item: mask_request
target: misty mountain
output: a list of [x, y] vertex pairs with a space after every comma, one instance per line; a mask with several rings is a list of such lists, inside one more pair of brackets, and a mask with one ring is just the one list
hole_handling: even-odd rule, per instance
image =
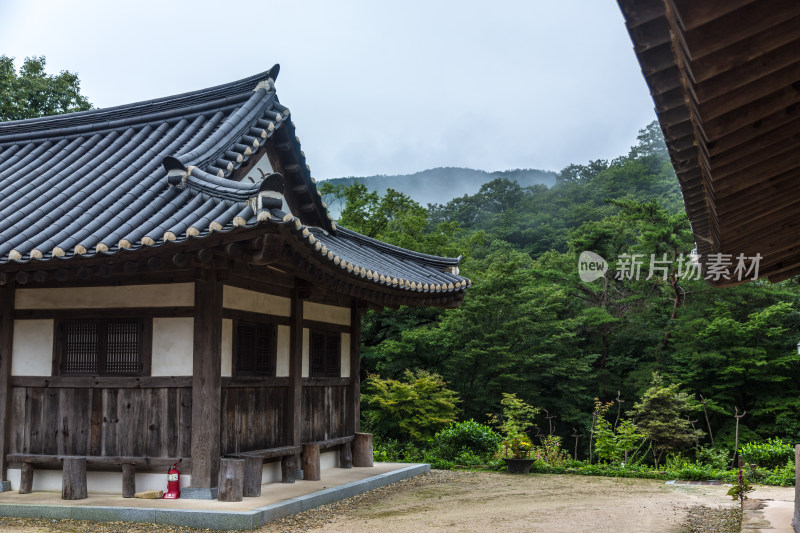
[[411, 174], [399, 175], [380, 175], [361, 177], [334, 178], [326, 181], [336, 185], [349, 185], [355, 182], [363, 183], [369, 190], [384, 194], [388, 187], [407, 195], [424, 206], [435, 203], [443, 204], [457, 197], [475, 194], [483, 184], [498, 178], [504, 178], [517, 181], [523, 187], [538, 184], [543, 184], [549, 187], [554, 186], [556, 172], [534, 169], [519, 169], [489, 172], [467, 168], [447, 167], [440, 167]]

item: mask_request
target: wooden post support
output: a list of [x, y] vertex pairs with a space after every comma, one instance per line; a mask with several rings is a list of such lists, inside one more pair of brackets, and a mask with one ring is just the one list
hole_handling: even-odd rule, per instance
[[218, 496], [219, 501], [232, 502], [242, 501], [243, 497], [243, 491], [245, 467], [245, 460], [236, 458], [224, 458], [219, 461]]
[[7, 471], [8, 465], [6, 457], [9, 452], [9, 441], [10, 429], [8, 425], [10, 420], [11, 398], [10, 376], [11, 372], [11, 360], [13, 347], [14, 325], [13, 312], [14, 308], [15, 290], [13, 282], [0, 287], [0, 480], [8, 480]]
[[19, 494], [28, 494], [32, 492], [32, 485], [33, 481], [34, 469], [33, 464], [26, 462], [21, 464], [21, 478], [20, 483]]
[[347, 425], [346, 430], [346, 435], [353, 435], [360, 430], [360, 356], [361, 334], [361, 311], [358, 300], [354, 299], [351, 304], [350, 323], [351, 330], [350, 335], [350, 384], [347, 389], [346, 404], [346, 421]]
[[368, 433], [356, 433], [353, 442], [353, 466], [360, 467], [373, 467], [373, 435]]
[[62, 499], [67, 500], [73, 500], [84, 499], [88, 497], [87, 489], [86, 466], [86, 457], [64, 457], [63, 461], [62, 484]]
[[320, 448], [318, 444], [303, 444], [302, 459], [303, 479], [315, 481], [321, 479], [320, 472]]
[[795, 491], [793, 524], [800, 524], [800, 444], [795, 446]]
[[222, 286], [218, 279], [216, 269], [204, 271], [203, 276], [195, 281], [195, 298], [193, 352], [191, 447], [192, 468], [191, 489], [213, 489], [218, 480], [220, 449], [221, 383], [222, 295]]
[[351, 442], [346, 442], [340, 446], [339, 453], [339, 464], [340, 468], [352, 468], [353, 465], [352, 448]]
[[[286, 433], [288, 437], [288, 445], [297, 446], [302, 445], [303, 418], [302, 407], [302, 361], [303, 339], [303, 300], [300, 296], [304, 296], [302, 288], [296, 287], [292, 294], [290, 310], [290, 337], [288, 401], [286, 412]], [[296, 280], [295, 285], [302, 285], [301, 280]], [[299, 467], [300, 463], [296, 458], [294, 465]]]
[[123, 498], [133, 498], [136, 491], [135, 476], [135, 464], [122, 464], [122, 494]]
[[259, 456], [250, 456], [245, 457], [244, 472], [243, 496], [248, 497], [257, 497], [261, 495], [263, 462], [263, 458]]
[[281, 463], [282, 483], [294, 483], [296, 479], [297, 466], [296, 465], [296, 455], [289, 455], [281, 457]]

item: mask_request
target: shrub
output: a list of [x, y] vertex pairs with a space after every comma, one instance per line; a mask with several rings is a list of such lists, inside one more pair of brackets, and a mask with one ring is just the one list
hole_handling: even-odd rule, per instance
[[386, 439], [375, 436], [373, 444], [373, 457], [375, 461], [384, 462], [422, 462], [424, 454], [423, 451], [416, 447], [414, 443], [407, 442], [403, 442], [393, 439]]
[[383, 437], [406, 440], [410, 439], [419, 444], [423, 444], [439, 430], [455, 421], [458, 398], [455, 392], [446, 388], [446, 383], [439, 375], [420, 370], [414, 373], [406, 369], [402, 380], [382, 379], [376, 375], [369, 376], [362, 399], [365, 405], [363, 412], [368, 427]]
[[769, 485], [786, 486], [794, 486], [795, 482], [795, 462], [791, 460], [781, 467], [776, 467], [770, 475], [766, 477], [764, 482]]
[[542, 446], [535, 446], [532, 452], [532, 456], [535, 460], [546, 464], [552, 467], [563, 467], [570, 459], [566, 451], [561, 449], [561, 436], [549, 435], [542, 439]]
[[[485, 464], [495, 452], [502, 438], [502, 437], [489, 427], [472, 420], [468, 420], [463, 422], [452, 424], [436, 433], [431, 442], [431, 452], [438, 458], [451, 461], [455, 461], [459, 464], [472, 465]], [[462, 462], [457, 459], [459, 457], [465, 458], [470, 462]]]
[[770, 470], [785, 465], [794, 458], [794, 445], [779, 438], [773, 438], [761, 443], [755, 443], [751, 442], [740, 447], [739, 452], [741, 456], [747, 463], [756, 464], [762, 468]]
[[730, 462], [730, 454], [724, 450], [710, 447], [701, 447], [696, 450], [695, 455], [697, 461], [716, 469], [723, 470], [727, 468]]

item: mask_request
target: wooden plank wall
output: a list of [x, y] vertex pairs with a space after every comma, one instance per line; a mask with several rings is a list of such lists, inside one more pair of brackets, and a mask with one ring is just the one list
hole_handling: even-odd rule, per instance
[[254, 386], [250, 387], [223, 387], [221, 403], [221, 433], [220, 442], [222, 455], [289, 445], [291, 440], [283, 425], [288, 402], [288, 387], [284, 386], [263, 387]]
[[303, 442], [312, 442], [347, 436], [348, 421], [347, 396], [348, 385], [304, 385], [302, 390]]
[[191, 450], [191, 388], [79, 388], [13, 387], [11, 393], [11, 409], [9, 453], [108, 456], [169, 457], [189, 457]]

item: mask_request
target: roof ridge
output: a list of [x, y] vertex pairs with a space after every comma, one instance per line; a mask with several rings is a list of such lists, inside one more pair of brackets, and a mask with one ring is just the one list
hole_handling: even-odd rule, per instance
[[[268, 70], [236, 81], [211, 87], [158, 98], [109, 107], [71, 113], [4, 122], [0, 122], [0, 141], [5, 137], [20, 133], [25, 133], [86, 124], [102, 123], [109, 120], [106, 116], [113, 116], [124, 111], [130, 111], [126, 115], [138, 117], [164, 111], [158, 108], [173, 109], [197, 105], [218, 100], [223, 100], [232, 96], [249, 92], [255, 89], [258, 83], [271, 77], [275, 79], [280, 68], [278, 63]], [[156, 107], [153, 111], [142, 112], [149, 107]]]
[[430, 266], [441, 267], [446, 267], [457, 266], [460, 262], [461, 256], [454, 258], [438, 256], [414, 251], [384, 242], [364, 235], [349, 229], [337, 225], [337, 231], [344, 237], [372, 246], [388, 253], [402, 255], [424, 263]]

